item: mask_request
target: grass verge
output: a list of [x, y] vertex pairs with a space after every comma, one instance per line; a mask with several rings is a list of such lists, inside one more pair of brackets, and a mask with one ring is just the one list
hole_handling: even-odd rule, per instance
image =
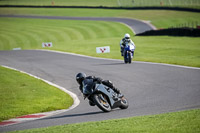
[[[119, 43], [124, 34], [125, 33], [129, 33], [133, 36], [132, 31], [127, 27], [119, 23], [113, 22], [91, 21], [83, 21], [61, 20], [34, 19], [11, 18], [0, 18], [0, 50], [11, 50], [15, 48], [21, 47], [23, 49], [42, 49], [42, 42], [53, 42], [53, 47], [48, 49], [70, 52], [81, 54], [98, 57], [118, 59], [123, 59], [120, 55], [120, 50]], [[131, 37], [136, 45], [136, 49], [135, 56], [134, 60], [141, 61], [156, 62], [189, 66], [200, 67], [200, 55], [199, 57], [200, 49], [199, 44], [200, 38], [190, 37], [179, 37], [159, 36], [143, 37], [139, 36]], [[103, 46], [111, 46], [111, 53], [101, 54], [96, 54], [96, 47], [100, 47]]]
[[161, 0], [163, 1], [157, 0], [117, 0], [66, 0], [68, 1], [64, 0], [1, 0], [0, 3], [0, 5], [37, 5], [60, 6], [97, 6], [116, 7], [146, 7], [144, 6], [152, 7], [150, 6], [163, 7], [167, 6], [170, 7], [180, 7], [195, 8], [199, 8], [200, 4], [200, 2], [197, 0], [175, 0], [172, 1], [168, 0]]
[[10, 14], [31, 15], [35, 15], [56, 16], [62, 16], [83, 17], [117, 17], [130, 18], [143, 20], [151, 22], [151, 23], [159, 29], [160, 28], [167, 28], [173, 26], [184, 25], [189, 24], [195, 26], [193, 25], [199, 24], [200, 26], [200, 13], [194, 12], [179, 11], [159, 10], [120, 10], [100, 9], [84, 9], [74, 8], [76, 9], [70, 8], [65, 9], [63, 8], [57, 8], [53, 9], [45, 8], [0, 8], [0, 14]]
[[68, 132], [73, 133], [103, 133], [101, 132], [108, 133], [114, 132], [121, 133], [146, 132], [151, 133], [170, 132], [191, 133], [195, 133], [200, 132], [200, 109], [195, 109], [197, 110], [192, 110], [177, 112], [162, 114], [156, 115], [152, 115], [135, 117], [119, 119], [102, 121], [96, 122], [90, 122], [74, 124], [63, 125], [61, 126], [56, 126], [45, 128], [34, 129], [28, 130], [11, 132], [14, 133], [31, 133], [35, 132], [50, 133], [64, 133]]
[[17, 71], [11, 70], [0, 66], [0, 117], [0, 121], [6, 120], [12, 118], [14, 118], [18, 116], [35, 113], [46, 112], [61, 109], [66, 109], [70, 107], [73, 103], [73, 99], [67, 94], [56, 88], [47, 84], [40, 80], [29, 76], [30, 75], [23, 74]]

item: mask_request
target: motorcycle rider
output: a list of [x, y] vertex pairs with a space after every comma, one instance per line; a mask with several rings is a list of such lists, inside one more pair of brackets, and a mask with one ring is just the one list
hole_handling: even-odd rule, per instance
[[130, 39], [130, 36], [127, 32], [124, 36], [124, 38], [120, 41], [121, 55], [122, 57], [124, 54], [124, 50], [126, 43], [131, 43], [135, 48], [135, 46], [134, 42]]
[[[120, 94], [120, 90], [116, 88], [110, 80], [104, 80], [98, 77], [92, 76], [86, 76], [86, 74], [84, 73], [78, 73], [76, 76], [76, 80], [80, 86], [79, 87], [80, 90], [83, 94], [83, 83], [82, 82], [86, 79], [91, 79], [94, 81], [92, 82], [102, 83], [102, 84], [107, 86], [113, 89], [113, 91], [114, 91], [118, 94]], [[90, 102], [88, 103], [92, 106], [95, 106]]]

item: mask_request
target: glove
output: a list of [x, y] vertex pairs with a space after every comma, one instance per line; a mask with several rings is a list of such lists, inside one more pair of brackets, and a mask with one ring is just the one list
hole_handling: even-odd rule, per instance
[[100, 78], [96, 78], [97, 83], [102, 83], [102, 79]]

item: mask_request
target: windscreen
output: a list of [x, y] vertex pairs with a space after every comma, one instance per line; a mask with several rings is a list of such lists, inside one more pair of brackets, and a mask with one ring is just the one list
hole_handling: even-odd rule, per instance
[[94, 85], [93, 79], [85, 79], [83, 82], [83, 94], [91, 94], [92, 93], [92, 89]]

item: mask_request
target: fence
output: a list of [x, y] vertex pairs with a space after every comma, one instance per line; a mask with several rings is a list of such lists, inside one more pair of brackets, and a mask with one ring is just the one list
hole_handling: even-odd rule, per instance
[[169, 7], [177, 7], [175, 6], [182, 7], [198, 7], [200, 10], [200, 0], [0, 0], [0, 5], [34, 5], [47, 6], [51, 5], [62, 6], [101, 6], [114, 7], [118, 6], [119, 7], [144, 7], [151, 6], [149, 7], [156, 6], [161, 7], [165, 6]]
[[200, 22], [194, 21], [196, 22], [191, 22], [180, 24], [173, 26], [170, 27], [165, 29], [153, 30], [147, 31], [136, 35], [139, 36], [159, 36], [163, 35], [174, 36], [185, 36], [196, 37], [200, 37]]
[[200, 22], [194, 21], [196, 22], [191, 22], [179, 24], [174, 26], [169, 27], [169, 29], [178, 28], [192, 28], [196, 29], [194, 28], [200, 29]]
[[200, 6], [200, 0], [117, 0], [119, 6], [125, 7], [123, 6], [133, 7], [148, 6], [171, 6], [176, 7], [174, 6], [183, 7], [195, 7]]

